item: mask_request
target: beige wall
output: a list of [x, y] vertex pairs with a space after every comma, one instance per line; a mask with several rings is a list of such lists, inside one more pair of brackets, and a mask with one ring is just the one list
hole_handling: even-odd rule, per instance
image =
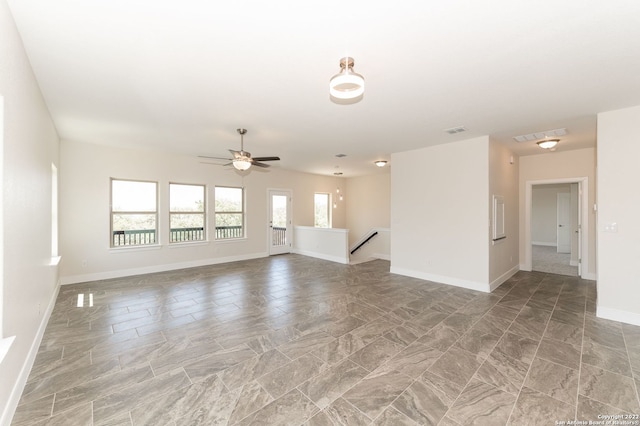
[[10, 249], [5, 247], [2, 254], [2, 280], [0, 294], [0, 339], [16, 335], [14, 343], [0, 365], [0, 424], [9, 424], [31, 366], [57, 291], [57, 266], [51, 264], [52, 206], [51, 202], [52, 174], [52, 163], [58, 164], [58, 137], [23, 48], [21, 40], [5, 1], [0, 0], [0, 97], [4, 97], [4, 114], [2, 128], [2, 205], [3, 217], [1, 233], [4, 243], [9, 244]]
[[[489, 257], [487, 226], [489, 218], [489, 140], [486, 136], [453, 143], [448, 143], [417, 150], [393, 154], [391, 174], [391, 272], [481, 290], [488, 291]], [[418, 164], [418, 167], [399, 167], [400, 164]]]
[[[179, 156], [161, 152], [118, 148], [82, 143], [63, 141], [61, 145], [60, 197], [61, 215], [60, 219], [61, 251], [63, 258], [60, 272], [63, 283], [67, 283], [228, 261], [266, 256], [268, 251], [267, 235], [268, 219], [268, 189], [291, 189], [293, 196], [293, 225], [314, 226], [314, 192], [336, 192], [336, 179], [332, 177], [286, 171], [273, 167], [266, 170], [254, 168], [244, 176], [232, 169], [201, 163], [196, 157]], [[246, 191], [246, 239], [241, 240], [177, 246], [168, 244], [168, 182], [207, 184], [208, 203], [212, 205], [214, 185], [244, 186]], [[126, 179], [158, 181], [159, 185], [159, 234], [161, 245], [155, 249], [144, 248], [119, 250], [109, 248], [109, 195], [111, 177]], [[346, 227], [346, 209], [344, 203], [338, 203], [338, 208], [332, 210], [334, 228]], [[209, 230], [213, 225], [213, 216], [208, 214]]]
[[518, 187], [519, 161], [507, 147], [492, 140], [489, 145], [489, 218], [493, 217], [492, 195], [499, 195], [503, 197], [505, 209], [505, 239], [496, 242], [492, 242], [492, 230], [490, 227], [488, 236], [489, 248], [489, 281], [491, 288], [495, 288], [516, 272], [519, 268], [519, 261], [516, 255], [519, 244], [518, 215]]
[[[640, 106], [598, 114], [598, 148], [597, 152], [598, 172], [598, 289], [597, 312], [598, 316], [640, 325], [640, 282], [638, 278], [637, 265], [640, 258], [640, 222], [637, 217], [640, 206], [640, 192], [637, 187], [640, 182], [640, 168], [638, 164], [640, 157]], [[609, 229], [615, 222], [617, 229]]]
[[571, 184], [551, 184], [549, 185], [537, 185], [533, 187], [532, 196], [531, 237], [533, 244], [537, 244], [554, 246], [557, 245], [557, 197], [559, 193], [571, 193]]
[[525, 264], [526, 251], [525, 234], [525, 201], [527, 181], [536, 181], [582, 177], [586, 177], [588, 181], [588, 242], [588, 268], [585, 275], [591, 279], [596, 279], [595, 257], [596, 253], [595, 248], [596, 234], [595, 230], [596, 218], [593, 208], [595, 201], [595, 148], [588, 148], [579, 150], [550, 152], [537, 155], [521, 157], [519, 179], [520, 190], [519, 199], [520, 210], [519, 214], [520, 218], [519, 224], [521, 237], [519, 254], [521, 266]]
[[347, 226], [350, 230], [349, 235], [349, 245], [351, 246], [373, 228], [390, 228], [390, 172], [388, 172], [346, 179], [346, 192], [349, 196], [345, 198], [347, 211], [346, 218]]

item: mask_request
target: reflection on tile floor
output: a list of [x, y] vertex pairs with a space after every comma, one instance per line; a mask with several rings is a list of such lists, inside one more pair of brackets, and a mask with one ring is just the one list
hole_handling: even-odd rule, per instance
[[[595, 318], [596, 283], [559, 275], [519, 272], [491, 295], [392, 274], [386, 261], [343, 265], [296, 255], [284, 255], [262, 259], [62, 287], [12, 425], [188, 425], [193, 424], [420, 425], [546, 425], [568, 420], [598, 420], [598, 416], [640, 412], [638, 393], [640, 382], [640, 328]], [[86, 295], [78, 308], [78, 294]]]

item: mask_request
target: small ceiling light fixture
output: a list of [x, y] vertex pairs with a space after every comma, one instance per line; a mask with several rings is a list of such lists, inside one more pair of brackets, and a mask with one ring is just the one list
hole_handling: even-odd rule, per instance
[[235, 168], [240, 171], [245, 171], [247, 170], [251, 167], [252, 163], [247, 157], [243, 156], [242, 157], [234, 159], [232, 163], [234, 167]]
[[341, 71], [330, 79], [330, 95], [335, 98], [340, 99], [354, 99], [364, 94], [364, 77], [361, 75], [353, 71], [354, 59], [349, 57], [345, 57], [340, 60]]
[[386, 160], [377, 160], [379, 161], [375, 161], [374, 163], [376, 166], [381, 168], [386, 166], [387, 162]]
[[560, 139], [547, 139], [536, 142], [539, 147], [545, 149], [553, 149], [558, 144], [559, 140]]

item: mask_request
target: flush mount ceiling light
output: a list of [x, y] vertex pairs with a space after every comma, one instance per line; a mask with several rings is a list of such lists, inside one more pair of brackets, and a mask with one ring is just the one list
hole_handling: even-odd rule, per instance
[[386, 166], [387, 162], [386, 160], [379, 160], [374, 162], [374, 164], [378, 167], [382, 167]]
[[558, 144], [559, 140], [560, 139], [547, 139], [536, 142], [538, 146], [544, 149], [553, 149]]
[[341, 69], [339, 73], [334, 76], [330, 79], [330, 95], [335, 98], [340, 99], [354, 99], [364, 94], [364, 80], [363, 76], [353, 71], [354, 59], [349, 57], [345, 57], [340, 60], [340, 65]]

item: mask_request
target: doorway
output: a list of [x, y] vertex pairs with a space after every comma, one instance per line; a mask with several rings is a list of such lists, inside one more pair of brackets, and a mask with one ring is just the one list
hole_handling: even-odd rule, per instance
[[532, 192], [532, 270], [563, 275], [578, 276], [578, 244], [572, 244], [574, 239], [578, 237], [577, 233], [579, 221], [577, 207], [578, 199], [571, 194], [576, 194], [577, 184], [573, 183], [534, 185]]
[[588, 273], [588, 216], [587, 212], [588, 192], [588, 178], [580, 177], [526, 182], [525, 207], [525, 259], [523, 270], [544, 272], [583, 277]]
[[291, 210], [292, 196], [290, 190], [282, 190], [268, 189], [269, 204], [269, 220], [268, 233], [269, 255], [274, 255], [287, 253], [291, 253], [292, 239]]

